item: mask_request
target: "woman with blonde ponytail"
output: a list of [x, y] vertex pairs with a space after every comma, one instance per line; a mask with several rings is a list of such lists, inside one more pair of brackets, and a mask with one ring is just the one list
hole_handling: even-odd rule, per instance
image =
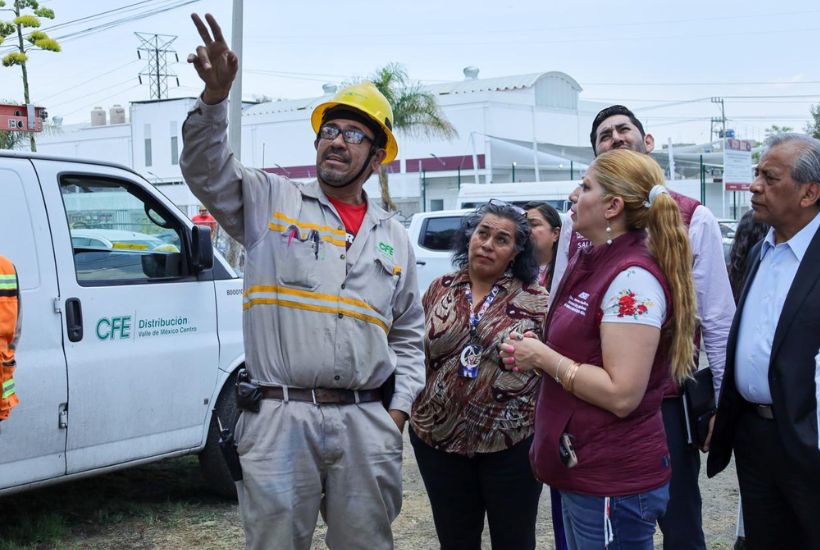
[[513, 370], [545, 373], [536, 407], [535, 438], [530, 452], [535, 477], [560, 491], [567, 542], [570, 549], [602, 548], [615, 540], [619, 548], [652, 549], [656, 520], [663, 515], [669, 497], [670, 463], [661, 411], [664, 390], [673, 378], [681, 382], [693, 371], [696, 300], [691, 268], [692, 255], [677, 205], [665, 189], [661, 167], [647, 155], [619, 148], [599, 155], [587, 171], [571, 213], [575, 229], [593, 244], [572, 258], [548, 313], [546, 341], [514, 333], [499, 346], [502, 365]]

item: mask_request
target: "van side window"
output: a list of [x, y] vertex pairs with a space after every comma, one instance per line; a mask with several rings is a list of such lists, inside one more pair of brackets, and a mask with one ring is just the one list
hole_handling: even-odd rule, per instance
[[189, 274], [186, 257], [182, 252], [182, 225], [159, 204], [137, 186], [127, 181], [80, 175], [63, 175], [60, 182], [61, 193], [67, 216], [77, 279], [82, 286], [94, 286], [169, 281], [176, 280]]
[[448, 217], [437, 217], [429, 218], [424, 221], [419, 239], [419, 245], [424, 248], [437, 251], [451, 251], [453, 239], [456, 233], [460, 229], [462, 222], [462, 216], [450, 216]]

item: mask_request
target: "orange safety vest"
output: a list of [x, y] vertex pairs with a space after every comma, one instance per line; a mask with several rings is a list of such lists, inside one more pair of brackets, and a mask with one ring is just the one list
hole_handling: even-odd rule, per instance
[[19, 292], [17, 274], [14, 266], [6, 257], [0, 256], [0, 421], [8, 418], [12, 408], [19, 404], [19, 400], [16, 394], [13, 375], [15, 368], [15, 348], [19, 332]]

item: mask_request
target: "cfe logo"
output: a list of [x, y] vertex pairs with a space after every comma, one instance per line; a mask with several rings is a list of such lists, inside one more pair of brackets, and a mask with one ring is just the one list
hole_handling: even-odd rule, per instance
[[96, 334], [99, 340], [131, 339], [132, 320], [131, 316], [119, 316], [121, 317], [101, 318], [96, 325]]
[[393, 246], [387, 243], [383, 242], [378, 242], [378, 250], [383, 254], [387, 256], [392, 259], [394, 254], [394, 250]]

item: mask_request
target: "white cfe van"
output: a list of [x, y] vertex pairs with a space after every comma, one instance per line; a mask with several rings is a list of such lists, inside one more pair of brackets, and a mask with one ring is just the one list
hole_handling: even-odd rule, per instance
[[166, 197], [133, 170], [110, 163], [72, 160], [35, 154], [0, 151], [0, 254], [9, 258], [17, 268], [21, 293], [22, 319], [15, 378], [20, 404], [0, 426], [0, 495], [188, 453], [198, 453], [209, 485], [221, 494], [232, 495], [234, 487], [220, 454], [216, 416], [229, 426], [235, 419], [234, 374], [244, 361], [242, 334], [242, 282], [220, 256], [214, 254], [208, 229], [193, 225]]

